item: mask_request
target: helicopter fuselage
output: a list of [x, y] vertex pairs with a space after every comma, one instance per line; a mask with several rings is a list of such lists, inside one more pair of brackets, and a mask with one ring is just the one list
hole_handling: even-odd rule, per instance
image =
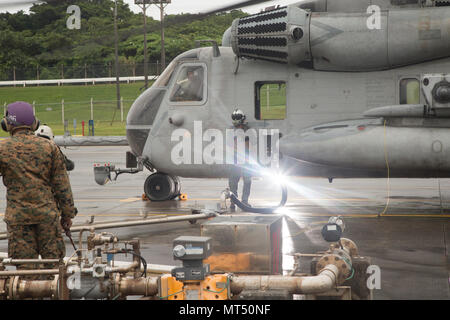
[[[233, 165], [225, 161], [227, 144], [226, 131], [233, 127], [230, 116], [234, 109], [239, 108], [246, 114], [249, 127], [258, 130], [276, 130], [281, 134], [277, 146], [268, 146], [280, 151], [280, 166], [285, 174], [334, 178], [341, 177], [385, 177], [389, 166], [391, 176], [404, 177], [429, 177], [450, 176], [450, 120], [443, 117], [364, 117], [364, 113], [376, 107], [407, 105], [426, 105], [426, 98], [422, 91], [423, 74], [450, 74], [450, 58], [442, 59], [388, 70], [364, 72], [329, 72], [251, 59], [238, 59], [230, 47], [219, 47], [220, 55], [216, 55], [213, 47], [190, 50], [175, 59], [156, 83], [138, 98], [127, 118], [127, 134], [133, 153], [157, 170], [174, 176], [191, 177], [220, 178], [228, 176]], [[175, 96], [187, 68], [202, 73], [201, 96], [194, 100], [177, 99]], [[204, 135], [210, 130], [219, 130], [222, 134], [223, 149], [211, 150], [212, 138]], [[205, 152], [215, 156], [216, 162], [206, 160]]]

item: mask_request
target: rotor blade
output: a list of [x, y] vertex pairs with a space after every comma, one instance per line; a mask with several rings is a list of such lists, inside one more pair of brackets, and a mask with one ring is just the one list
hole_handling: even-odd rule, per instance
[[174, 20], [165, 22], [165, 26], [168, 27], [180, 24], [190, 23], [190, 22], [201, 19], [206, 18], [217, 13], [219, 13], [242, 8], [253, 5], [256, 5], [260, 3], [268, 2], [274, 0], [247, 0], [240, 2], [236, 3], [204, 12], [195, 14], [191, 14], [191, 17], [187, 19], [183, 19], [182, 21], [178, 21]]
[[45, 2], [50, 3], [54, 3], [57, 1], [53, 0], [46, 1], [42, 0], [28, 0], [24, 1], [0, 1], [0, 9], [11, 7], [17, 7], [35, 4], [41, 4]]
[[199, 14], [201, 15], [209, 15], [226, 11], [243, 8], [248, 6], [255, 5], [266, 2], [273, 1], [271, 0], [248, 0], [244, 1], [229, 5], [219, 8], [215, 9], [202, 13]]

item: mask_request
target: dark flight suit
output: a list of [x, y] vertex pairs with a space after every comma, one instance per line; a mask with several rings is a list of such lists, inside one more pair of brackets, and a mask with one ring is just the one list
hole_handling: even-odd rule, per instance
[[[4, 220], [7, 224], [8, 236], [8, 254], [11, 259], [36, 259], [40, 254], [43, 259], [62, 259], [65, 255], [65, 245], [61, 233], [60, 216], [65, 219], [74, 218], [77, 212], [74, 203], [70, 183], [66, 169], [63, 155], [55, 144], [48, 140], [35, 136], [33, 132], [29, 130], [16, 131], [11, 137], [0, 142], [0, 173], [3, 177], [3, 182], [7, 189], [7, 206]], [[22, 269], [33, 269], [38, 266], [28, 264], [18, 267]], [[56, 265], [45, 265], [44, 268], [56, 268]]]
[[202, 88], [203, 82], [198, 76], [194, 76], [191, 78], [189, 78], [185, 80], [180, 84], [181, 88], [180, 97], [179, 96], [179, 101], [200, 101], [203, 99]]
[[[231, 192], [237, 196], [238, 194], [238, 186], [241, 176], [243, 180], [243, 187], [242, 196], [241, 200], [243, 203], [248, 205], [248, 200], [250, 195], [251, 189], [251, 178], [252, 176], [250, 171], [247, 167], [248, 158], [249, 154], [249, 149], [248, 140], [246, 136], [245, 146], [245, 150], [246, 154], [245, 153], [246, 160], [245, 158], [246, 163], [243, 167], [239, 166], [234, 167], [231, 174], [229, 178], [229, 187]], [[248, 125], [244, 124], [241, 124], [235, 127], [235, 129], [243, 129], [244, 131], [248, 130]], [[233, 203], [230, 205], [230, 209], [235, 210], [235, 206]], [[237, 156], [235, 153], [235, 164], [237, 164]], [[235, 140], [235, 144], [234, 146], [236, 151], [237, 144]]]

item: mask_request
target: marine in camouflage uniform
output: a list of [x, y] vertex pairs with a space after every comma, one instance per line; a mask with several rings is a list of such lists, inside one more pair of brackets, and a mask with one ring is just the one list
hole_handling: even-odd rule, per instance
[[[66, 169], [63, 155], [55, 144], [48, 140], [35, 136], [31, 126], [12, 126], [10, 130], [11, 137], [0, 142], [0, 173], [3, 177], [3, 182], [7, 189], [7, 206], [4, 220], [7, 224], [8, 236], [8, 254], [11, 259], [36, 259], [40, 256], [44, 259], [62, 259], [65, 255], [65, 245], [61, 234], [63, 225], [66, 230], [71, 224], [71, 219], [75, 217], [77, 211], [74, 204], [70, 183]], [[20, 269], [35, 269], [36, 265], [21, 265]], [[56, 268], [56, 265], [44, 265], [45, 268]], [[8, 105], [8, 113], [12, 108], [10, 107], [17, 104]]]
[[[229, 189], [234, 195], [238, 196], [238, 186], [241, 176], [243, 180], [242, 201], [245, 205], [250, 206], [248, 202], [251, 190], [252, 179], [251, 171], [248, 166], [249, 148], [249, 138], [245, 136], [245, 155], [238, 155], [244, 158], [245, 164], [243, 167], [237, 166], [238, 162], [237, 145], [237, 141], [236, 137], [234, 143], [235, 153], [235, 157], [234, 161], [235, 165], [229, 177]], [[232, 113], [232, 117], [233, 125], [234, 129], [241, 129], [247, 131], [249, 128], [248, 124], [245, 121], [246, 117], [242, 110], [237, 109]], [[231, 212], [235, 212], [236, 208], [234, 203], [231, 203], [230, 208]]]

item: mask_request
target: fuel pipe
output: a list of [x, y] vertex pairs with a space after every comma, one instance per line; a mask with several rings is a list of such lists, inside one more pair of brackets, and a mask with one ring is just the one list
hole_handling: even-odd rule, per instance
[[270, 214], [274, 212], [276, 210], [282, 207], [286, 204], [287, 200], [287, 189], [286, 185], [282, 184], [281, 185], [282, 195], [281, 200], [278, 206], [272, 207], [253, 207], [245, 204], [239, 200], [237, 196], [228, 189], [225, 192], [226, 198], [230, 198], [231, 202], [235, 204], [237, 206], [242, 210], [246, 212], [264, 214]]
[[[338, 278], [339, 274], [338, 268], [331, 264], [326, 266], [315, 276], [298, 277], [294, 276], [280, 276], [276, 275], [266, 276], [260, 276], [256, 275], [248, 276], [230, 276], [230, 293], [236, 295], [246, 289], [255, 290], [287, 290], [291, 293], [296, 294], [321, 293], [327, 292], [339, 284]], [[1, 290], [0, 295], [12, 299], [36, 298], [57, 297], [59, 279], [57, 275], [55, 280], [23, 280], [16, 276], [12, 276], [6, 281], [0, 281]], [[153, 277], [130, 278], [118, 278], [109, 289], [114, 296], [120, 295], [124, 297], [130, 295], [137, 295], [146, 297], [158, 295], [158, 284], [160, 277]]]
[[[353, 268], [352, 263], [353, 258], [358, 256], [358, 249], [355, 243], [349, 239], [341, 238], [338, 243], [332, 243], [327, 251], [322, 254], [315, 267], [315, 275], [309, 276], [256, 275], [227, 275], [230, 281], [228, 289], [231, 294], [236, 295], [245, 290], [286, 290], [292, 294], [316, 294], [325, 293], [343, 283], [347, 280]], [[71, 273], [66, 268], [56, 270], [26, 270], [0, 271], [0, 299], [46, 298], [63, 299], [78, 298], [77, 291], [68, 292], [64, 297], [61, 279], [66, 279]], [[104, 286], [103, 291], [96, 290], [82, 295], [89, 299], [108, 299], [119, 297], [124, 298], [130, 295], [137, 295], [145, 297], [160, 297], [159, 284], [162, 278], [155, 276], [130, 278], [125, 275], [139, 267], [139, 263], [135, 261], [127, 267], [115, 268], [108, 268], [109, 277], [99, 279]], [[21, 279], [21, 276], [29, 274], [55, 274], [55, 280], [29, 280]], [[92, 270], [88, 269], [80, 271], [86, 276], [81, 278], [87, 285], [96, 284], [96, 280], [92, 276]], [[17, 263], [22, 261], [10, 259], [8, 263]], [[35, 262], [31, 260], [22, 260], [26, 262]]]
[[[70, 227], [71, 232], [77, 232], [83, 230], [89, 230], [90, 228], [101, 229], [109, 229], [125, 227], [138, 226], [148, 225], [155, 224], [176, 222], [187, 221], [193, 221], [207, 219], [215, 216], [216, 214], [213, 212], [204, 213], [192, 215], [185, 215], [170, 217], [155, 218], [149, 219], [144, 219], [124, 221], [116, 221], [95, 223], [88, 225], [79, 225]], [[3, 233], [0, 233], [0, 240], [7, 240], [7, 232]]]

